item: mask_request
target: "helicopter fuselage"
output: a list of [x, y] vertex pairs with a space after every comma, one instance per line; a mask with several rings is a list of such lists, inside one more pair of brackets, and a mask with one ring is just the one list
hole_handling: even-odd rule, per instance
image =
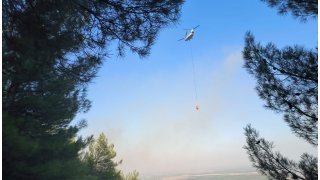
[[191, 40], [194, 34], [194, 32], [190, 32], [185, 38], [185, 41], [187, 41]]

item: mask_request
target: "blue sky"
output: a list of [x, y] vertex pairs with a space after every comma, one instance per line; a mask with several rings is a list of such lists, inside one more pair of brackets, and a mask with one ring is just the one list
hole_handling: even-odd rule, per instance
[[[276, 149], [292, 159], [298, 159], [303, 152], [307, 151], [317, 154], [317, 149], [295, 137], [282, 119], [282, 115], [263, 108], [263, 101], [259, 99], [254, 89], [255, 81], [243, 68], [243, 61], [241, 53], [244, 43], [244, 34], [250, 30], [261, 43], [274, 42], [279, 48], [288, 45], [300, 44], [313, 49], [317, 44], [317, 19], [303, 23], [290, 16], [279, 16], [276, 11], [258, 0], [239, 0], [227, 1], [197, 0], [187, 0], [183, 6], [180, 22], [161, 30], [148, 58], [141, 59], [136, 55], [127, 51], [125, 58], [119, 58], [115, 55], [107, 58], [97, 77], [89, 88], [88, 97], [92, 102], [92, 109], [87, 113], [78, 115], [76, 119], [88, 119], [88, 127], [80, 132], [81, 135], [97, 135], [102, 132], [106, 134], [110, 142], [114, 144], [119, 158], [124, 160], [121, 167], [125, 172], [136, 169], [143, 175], [154, 175], [164, 173], [185, 173], [217, 170], [222, 169], [251, 168], [246, 152], [242, 148], [245, 143], [243, 127], [250, 123], [258, 130], [262, 136], [275, 143]], [[200, 111], [195, 111], [195, 97], [192, 70], [191, 47], [194, 59]], [[192, 41], [187, 43], [177, 40], [183, 37], [186, 32], [182, 29], [193, 27], [200, 24]]]

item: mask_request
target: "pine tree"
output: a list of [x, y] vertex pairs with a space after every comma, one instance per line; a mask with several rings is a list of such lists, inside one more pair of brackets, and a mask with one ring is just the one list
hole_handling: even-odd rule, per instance
[[87, 112], [90, 107], [90, 102], [86, 97], [87, 86], [95, 76], [104, 59], [107, 55], [109, 44], [113, 42], [118, 43], [118, 54], [122, 56], [127, 48], [143, 57], [147, 56], [159, 30], [167, 25], [178, 21], [182, 0], [139, 1], [95, 0], [72, 0], [68, 1], [58, 0], [29, 0], [25, 1], [13, 0], [2, 0], [3, 54], [2, 68], [3, 74], [2, 84], [3, 106], [3, 161], [5, 165], [3, 169], [3, 178], [8, 179], [81, 179], [83, 174], [78, 156], [79, 150], [85, 147], [90, 139], [77, 138], [77, 132], [84, 126], [84, 122], [71, 127], [70, 123], [78, 112]]
[[139, 172], [138, 172], [134, 170], [135, 171], [130, 172], [126, 175], [125, 180], [139, 180]]
[[108, 140], [102, 132], [96, 140], [92, 140], [89, 145], [87, 150], [84, 151], [82, 156], [81, 158], [82, 162], [86, 165], [89, 170], [88, 172], [89, 172], [92, 177], [96, 177], [99, 179], [123, 179], [122, 175], [120, 170], [117, 169], [117, 167], [122, 161], [117, 162], [113, 159], [116, 157], [116, 153], [114, 150], [114, 145], [108, 143]]
[[[279, 50], [274, 44], [270, 43], [265, 46], [255, 42], [253, 35], [247, 32], [245, 40], [245, 47], [243, 51], [243, 56], [245, 60], [245, 67], [249, 73], [253, 75], [257, 80], [257, 84], [256, 89], [260, 98], [266, 102], [265, 107], [279, 113], [284, 114], [284, 120], [289, 126], [294, 134], [310, 143], [317, 147], [318, 135], [318, 57], [317, 48], [308, 50], [301, 46], [289, 46]], [[310, 180], [318, 178], [317, 158], [305, 152], [301, 157], [301, 160], [297, 163], [285, 157], [278, 152], [273, 152], [273, 143], [260, 137], [257, 131], [249, 125], [245, 129], [245, 133], [247, 140], [247, 144], [244, 148], [246, 149], [253, 164], [259, 171], [270, 179], [301, 179]], [[311, 16], [317, 16], [317, 1], [283, 0], [270, 1], [267, 2], [272, 6], [279, 6], [281, 13], [289, 11], [295, 16], [304, 20]]]
[[284, 113], [284, 119], [288, 124], [296, 135], [304, 139], [313, 145], [317, 145], [318, 137], [318, 120], [317, 111], [318, 107], [317, 103], [318, 95], [318, 74], [317, 69], [318, 65], [317, 50], [307, 50], [302, 47], [297, 46], [291, 47], [287, 47], [281, 50], [277, 49], [274, 45], [270, 43], [264, 47], [254, 41], [252, 34], [248, 33], [246, 37], [245, 47], [243, 53], [245, 61], [246, 59], [245, 66], [249, 73], [254, 75], [258, 82], [257, 89], [259, 96], [266, 101], [266, 107], [280, 113]]
[[311, 18], [316, 18], [318, 13], [318, 1], [316, 0], [260, 0], [267, 3], [269, 7], [274, 7], [278, 9], [278, 13], [282, 15], [289, 13], [291, 13], [294, 17], [299, 19], [303, 21], [305, 21]]

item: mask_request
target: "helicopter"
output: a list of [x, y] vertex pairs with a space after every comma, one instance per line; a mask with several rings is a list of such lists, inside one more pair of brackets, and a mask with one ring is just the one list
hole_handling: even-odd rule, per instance
[[197, 25], [197, 26], [191, 29], [184, 29], [186, 30], [190, 30], [189, 34], [187, 31], [185, 37], [178, 40], [179, 41], [183, 40], [187, 41], [191, 40], [194, 35], [194, 32], [196, 31], [193, 31], [201, 25]]

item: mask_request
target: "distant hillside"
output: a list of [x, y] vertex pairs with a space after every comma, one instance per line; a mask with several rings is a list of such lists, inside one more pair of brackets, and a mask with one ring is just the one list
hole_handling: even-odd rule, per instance
[[242, 172], [237, 171], [239, 172], [220, 172], [208, 173], [190, 174], [186, 174], [170, 176], [156, 177], [142, 177], [143, 180], [267, 180], [267, 178], [266, 177], [261, 175], [254, 171], [248, 172]]

